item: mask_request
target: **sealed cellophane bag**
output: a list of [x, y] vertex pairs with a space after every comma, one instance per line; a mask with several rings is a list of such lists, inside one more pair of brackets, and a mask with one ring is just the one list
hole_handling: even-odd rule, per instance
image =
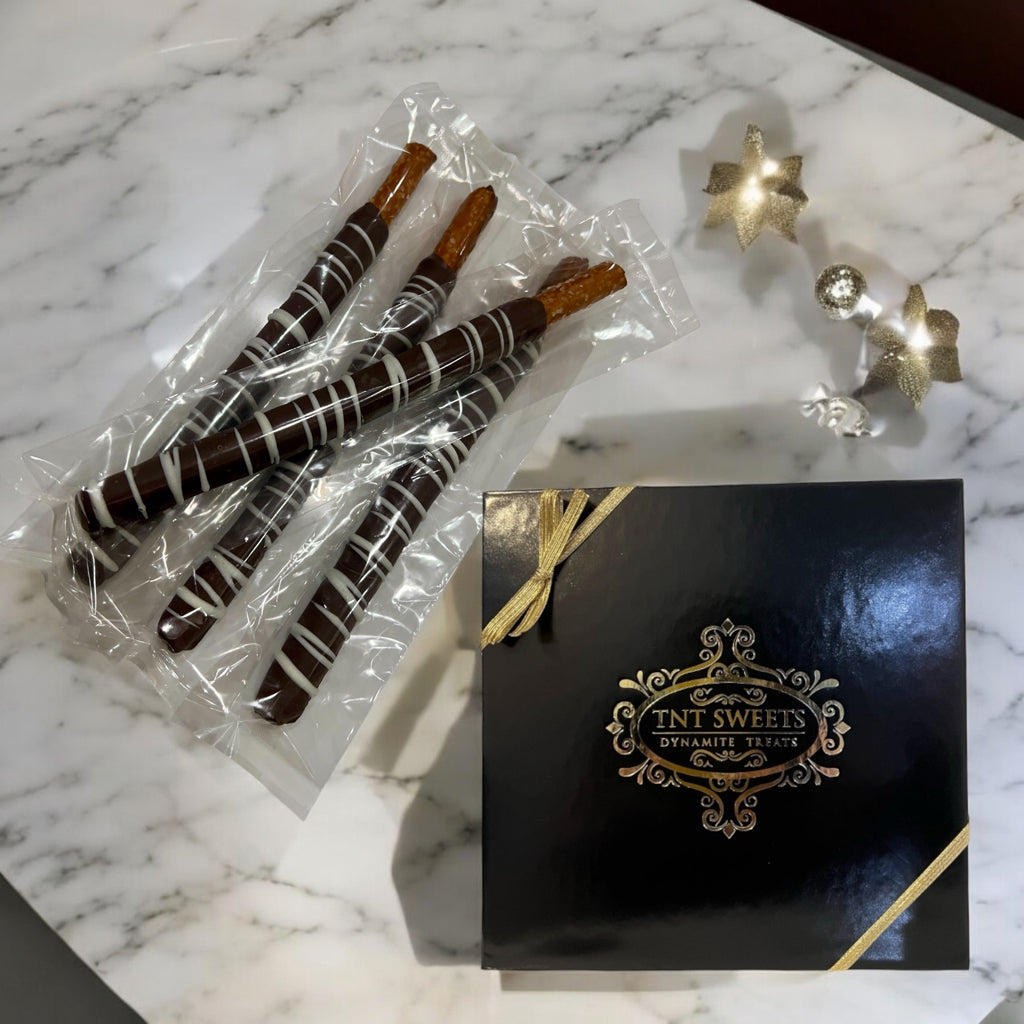
[[42, 569], [49, 595], [79, 642], [133, 663], [161, 694], [171, 717], [248, 769], [300, 815], [306, 813], [480, 529], [482, 491], [506, 486], [568, 388], [680, 338], [698, 325], [671, 258], [633, 201], [586, 216], [489, 139], [456, 103], [431, 85], [411, 88], [396, 99], [357, 147], [335, 191], [265, 252], [253, 253], [253, 269], [130, 404], [95, 426], [26, 454], [23, 485], [32, 505], [2, 538], [4, 554]]

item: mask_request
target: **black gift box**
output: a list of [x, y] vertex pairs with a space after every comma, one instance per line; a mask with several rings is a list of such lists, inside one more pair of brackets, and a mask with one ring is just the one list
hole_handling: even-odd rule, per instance
[[[483, 966], [507, 969], [817, 969], [830, 967], [958, 834], [967, 822], [962, 484], [957, 481], [635, 489], [556, 572], [547, 609], [533, 631], [484, 650]], [[861, 957], [856, 966], [947, 970], [968, 966], [967, 857], [963, 852]], [[483, 618], [487, 622], [538, 567], [538, 491], [485, 496]], [[591, 491], [590, 509], [606, 492]]]

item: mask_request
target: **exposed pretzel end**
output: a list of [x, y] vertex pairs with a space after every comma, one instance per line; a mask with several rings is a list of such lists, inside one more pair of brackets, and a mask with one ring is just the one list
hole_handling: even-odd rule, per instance
[[485, 186], [470, 193], [460, 206], [434, 251], [434, 255], [438, 256], [452, 271], [458, 271], [475, 245], [481, 232], [490, 220], [497, 206], [497, 197], [492, 187]]
[[389, 226], [401, 210], [429, 168], [436, 161], [436, 156], [429, 148], [418, 143], [413, 142], [408, 144], [391, 169], [386, 179], [371, 199], [371, 204], [378, 209], [381, 219]]
[[538, 292], [558, 285], [577, 277], [588, 269], [589, 262], [586, 258], [577, 256], [570, 256], [562, 259], [552, 268], [539, 287]]
[[607, 296], [625, 287], [627, 282], [624, 271], [616, 264], [606, 261], [560, 284], [545, 289], [537, 294], [536, 298], [544, 307], [548, 325], [587, 307]]

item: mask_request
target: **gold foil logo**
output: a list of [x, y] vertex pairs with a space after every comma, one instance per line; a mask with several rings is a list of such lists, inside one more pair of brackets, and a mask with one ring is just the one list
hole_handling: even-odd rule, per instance
[[620, 689], [638, 691], [639, 697], [617, 703], [608, 729], [618, 754], [642, 759], [619, 770], [620, 776], [659, 786], [693, 789], [701, 793], [702, 827], [732, 837], [737, 831], [749, 831], [757, 824], [758, 793], [774, 787], [796, 787], [838, 776], [839, 768], [818, 763], [815, 757], [839, 755], [849, 728], [842, 703], [833, 697], [821, 698], [840, 685], [835, 678], [822, 678], [819, 670], [771, 669], [755, 662], [754, 630], [725, 620], [721, 626], [707, 626], [702, 633], [698, 664], [684, 669], [664, 669], [620, 680]]

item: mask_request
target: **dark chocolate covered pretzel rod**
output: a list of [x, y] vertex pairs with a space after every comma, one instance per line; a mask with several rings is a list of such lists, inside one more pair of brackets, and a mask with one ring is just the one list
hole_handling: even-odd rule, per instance
[[399, 354], [418, 343], [442, 310], [456, 282], [458, 273], [475, 246], [481, 233], [492, 217], [497, 205], [497, 198], [492, 188], [488, 186], [473, 191], [460, 206], [432, 253], [420, 262], [390, 309], [385, 313], [379, 332], [356, 354], [349, 372], [360, 369], [382, 358], [385, 353]]
[[[428, 147], [412, 142], [403, 151], [370, 201], [352, 214], [286, 300], [272, 312], [258, 334], [248, 342], [165, 445], [165, 449], [193, 443], [200, 438], [238, 425], [259, 410], [274, 389], [272, 383], [253, 377], [271, 361], [306, 345], [323, 329], [386, 243], [391, 224], [437, 157]], [[123, 525], [74, 548], [67, 561], [72, 572], [85, 583], [99, 583], [120, 569], [137, 549], [148, 530], [145, 526], [126, 529]]]
[[538, 355], [535, 343], [527, 343], [503, 360], [457, 387], [445, 424], [457, 437], [448, 444], [426, 450], [406, 462], [387, 479], [360, 525], [288, 633], [262, 681], [253, 709], [262, 717], [279, 725], [294, 722], [301, 714], [375, 594], [436, 499], [440, 496], [489, 422]]
[[607, 262], [532, 298], [517, 298], [396, 356], [386, 352], [382, 359], [294, 401], [260, 412], [238, 427], [162, 453], [79, 492], [76, 498], [81, 523], [90, 533], [150, 517], [206, 491], [255, 474], [301, 452], [353, 434], [368, 421], [403, 407], [416, 397], [442, 392], [510, 354], [518, 346], [538, 338], [550, 324], [607, 296], [626, 285], [622, 268]]
[[[455, 438], [446, 445], [422, 450], [395, 470], [385, 482], [342, 553], [292, 625], [263, 680], [253, 707], [258, 715], [278, 725], [297, 721], [332, 665], [344, 643], [436, 499], [441, 495], [487, 425], [537, 358], [537, 347], [532, 343], [456, 388], [434, 422]], [[543, 285], [548, 287], [585, 270], [586, 260], [570, 258], [557, 265]]]
[[[337, 448], [330, 444], [281, 462], [269, 472], [266, 480], [179, 588], [158, 621], [157, 631], [169, 648], [176, 653], [194, 648], [218, 619], [308, 497], [316, 481], [328, 473], [336, 458]], [[497, 200], [492, 187], [476, 188], [460, 206], [431, 255], [421, 261], [391, 306], [382, 316], [380, 331], [359, 351], [354, 364], [366, 366], [388, 352], [401, 352], [419, 341], [441, 311], [455, 283], [458, 272], [495, 210]]]

